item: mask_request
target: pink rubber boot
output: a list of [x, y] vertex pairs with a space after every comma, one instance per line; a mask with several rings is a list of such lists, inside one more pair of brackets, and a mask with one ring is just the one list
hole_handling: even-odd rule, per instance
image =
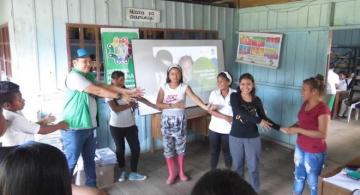
[[185, 175], [184, 170], [184, 154], [180, 154], [182, 155], [178, 155], [177, 158], [179, 170], [179, 176], [181, 181], [187, 181], [190, 179]]
[[166, 158], [166, 162], [168, 170], [168, 177], [166, 181], [167, 185], [168, 183], [169, 185], [174, 183], [176, 178], [175, 160], [175, 157], [169, 157], [171, 158]]

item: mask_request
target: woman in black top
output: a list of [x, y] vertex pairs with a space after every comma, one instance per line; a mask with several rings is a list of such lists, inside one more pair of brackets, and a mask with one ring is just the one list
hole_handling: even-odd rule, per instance
[[247, 166], [249, 177], [249, 182], [256, 192], [260, 191], [259, 163], [261, 151], [261, 141], [260, 139], [257, 124], [266, 129], [273, 128], [279, 131], [280, 127], [269, 119], [266, 115], [261, 101], [255, 94], [255, 84], [252, 74], [246, 73], [241, 75], [239, 81], [239, 91], [236, 93], [232, 93], [230, 97], [230, 102], [233, 112], [233, 120], [229, 140], [230, 151], [233, 159], [233, 169], [241, 176], [243, 176], [244, 171], [244, 158]]

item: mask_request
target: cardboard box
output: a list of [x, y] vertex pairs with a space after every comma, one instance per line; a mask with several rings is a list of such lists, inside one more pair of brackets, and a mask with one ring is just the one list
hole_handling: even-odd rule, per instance
[[[115, 165], [113, 164], [111, 165], [97, 166], [96, 169], [96, 177], [97, 187], [101, 188], [102, 187], [107, 186], [114, 183], [114, 171]], [[81, 169], [77, 171], [75, 175], [75, 184], [78, 185], [85, 185], [85, 173], [83, 169]]]
[[352, 195], [352, 192], [339, 186], [329, 183], [328, 182], [323, 180], [323, 177], [320, 176], [319, 180], [318, 193], [320, 195]]
[[346, 164], [339, 167], [326, 173], [321, 174], [319, 177], [318, 194], [321, 195], [351, 195], [354, 193], [353, 192], [347, 189], [345, 189], [339, 186], [335, 185], [323, 180], [323, 178], [331, 177], [332, 176], [340, 172], [342, 168], [346, 167], [347, 166], [352, 166], [352, 167], [356, 166], [360, 167], [360, 157], [358, 157]]

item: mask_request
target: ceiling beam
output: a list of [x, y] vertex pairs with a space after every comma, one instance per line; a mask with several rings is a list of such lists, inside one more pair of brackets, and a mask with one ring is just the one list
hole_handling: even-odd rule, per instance
[[285, 3], [296, 1], [297, 0], [234, 0], [235, 2], [235, 7], [240, 8], [252, 7], [256, 6], [260, 6], [276, 4]]
[[289, 2], [298, 1], [300, 0], [164, 0], [166, 1], [170, 1], [181, 2], [197, 4], [213, 5], [214, 6], [242, 8], [258, 6], [270, 5], [275, 4], [285, 3]]

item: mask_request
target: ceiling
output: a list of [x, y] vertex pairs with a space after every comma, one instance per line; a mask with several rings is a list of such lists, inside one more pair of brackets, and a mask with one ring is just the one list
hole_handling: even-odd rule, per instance
[[298, 0], [164, 0], [166, 1], [170, 1], [181, 2], [197, 4], [202, 4], [215, 6], [226, 7], [237, 8], [241, 8], [257, 6], [268, 5], [281, 3], [285, 3], [295, 1], [300, 1]]
[[234, 2], [238, 0], [164, 0], [166, 1], [170, 1], [183, 2], [197, 4], [201, 4], [217, 6], [226, 7], [236, 7]]

